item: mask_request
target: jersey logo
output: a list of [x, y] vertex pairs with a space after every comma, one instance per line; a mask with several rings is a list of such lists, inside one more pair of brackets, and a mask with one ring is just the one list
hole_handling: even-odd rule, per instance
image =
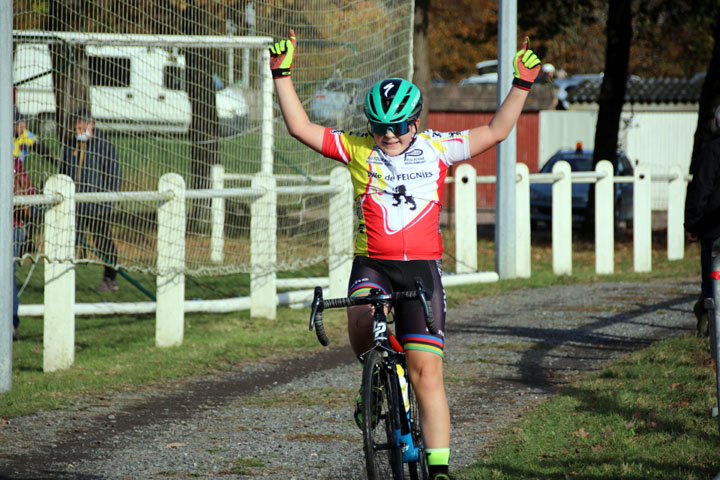
[[401, 185], [397, 187], [397, 192], [393, 194], [393, 198], [396, 202], [391, 205], [394, 206], [399, 206], [404, 198], [405, 204], [411, 205], [410, 209], [411, 211], [416, 210], [417, 206], [412, 196], [413, 195], [407, 195], [406, 190], [406, 185]]
[[425, 163], [425, 160], [422, 149], [415, 149], [410, 151], [405, 154], [404, 160], [404, 164], [408, 165], [409, 164], [416, 164]]

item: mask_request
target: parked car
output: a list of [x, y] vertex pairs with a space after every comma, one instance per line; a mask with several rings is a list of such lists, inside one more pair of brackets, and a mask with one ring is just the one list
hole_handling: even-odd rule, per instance
[[497, 71], [498, 67], [498, 62], [496, 58], [492, 60], [483, 61], [476, 63], [477, 74], [463, 79], [458, 83], [461, 85], [486, 84], [489, 83], [497, 83], [498, 79], [498, 75]]
[[[531, 224], [533, 228], [550, 225], [552, 221], [552, 184], [530, 184], [530, 210]], [[569, 162], [572, 172], [593, 171], [593, 150], [584, 150], [579, 146], [574, 150], [561, 150], [554, 154], [541, 168], [540, 173], [551, 173], [554, 165], [560, 161]], [[626, 222], [626, 226], [631, 225], [633, 212], [633, 183], [616, 183], [614, 187], [615, 205], [615, 223]], [[578, 225], [583, 222], [587, 213], [590, 184], [586, 183], [572, 183], [572, 225]], [[614, 176], [633, 176], [633, 169], [631, 163], [624, 153], [618, 152], [614, 172]]]

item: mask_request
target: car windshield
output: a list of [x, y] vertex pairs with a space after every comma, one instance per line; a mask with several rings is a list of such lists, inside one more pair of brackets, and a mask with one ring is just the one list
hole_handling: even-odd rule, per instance
[[551, 172], [554, 165], [559, 161], [567, 161], [570, 165], [572, 171], [589, 171], [593, 170], [592, 165], [592, 157], [590, 156], [573, 154], [565, 154], [567, 155], [556, 156], [544, 165], [541, 171], [545, 173]]

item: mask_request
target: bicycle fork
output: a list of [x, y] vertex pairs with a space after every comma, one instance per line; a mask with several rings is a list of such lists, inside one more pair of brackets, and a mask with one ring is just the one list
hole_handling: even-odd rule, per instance
[[402, 451], [402, 459], [404, 463], [413, 462], [417, 462], [419, 454], [419, 447], [415, 445], [412, 436], [412, 421], [410, 411], [410, 402], [409, 398], [407, 377], [403, 368], [400, 364], [396, 364], [397, 382], [397, 389], [399, 400], [398, 404], [402, 406], [399, 413], [399, 421], [395, 424], [401, 426], [395, 431], [396, 446]]

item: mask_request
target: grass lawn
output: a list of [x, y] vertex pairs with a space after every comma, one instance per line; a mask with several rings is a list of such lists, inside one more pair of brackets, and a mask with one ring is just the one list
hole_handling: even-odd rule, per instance
[[[709, 358], [707, 340], [685, 337], [659, 343], [572, 384], [513, 424], [474, 467], [458, 474], [460, 479], [651, 478], [711, 478], [720, 467], [717, 455], [718, 435], [717, 421], [709, 418], [707, 405], [714, 405], [714, 364]], [[228, 314], [186, 314], [184, 343], [181, 347], [163, 348], [154, 347], [155, 315], [77, 317], [75, 362], [70, 369], [52, 373], [42, 372], [43, 322], [41, 318], [22, 318], [20, 341], [14, 343], [12, 390], [0, 396], [0, 417], [9, 418], [43, 410], [83, 408], [86, 404], [106, 401], [115, 392], [127, 392], [195, 376], [233, 370], [240, 364], [271, 356], [291, 355], [319, 348], [314, 334], [307, 331], [308, 309], [279, 308], [276, 321], [251, 319], [247, 311]], [[699, 250], [696, 244], [687, 245], [685, 260], [668, 262], [663, 241], [656, 242], [651, 273], [632, 272], [632, 243], [620, 240], [616, 245], [615, 275], [603, 276], [594, 274], [594, 253], [590, 244], [578, 240], [573, 244], [573, 276], [554, 276], [550, 243], [540, 239], [533, 242], [532, 278], [447, 288], [451, 308], [478, 298], [516, 289], [563, 284], [612, 281], [641, 282], [663, 278], [686, 278], [699, 283]], [[101, 276], [100, 266], [78, 265], [77, 302], [118, 301], [147, 301], [147, 296], [121, 278], [122, 289], [113, 296], [93, 291]], [[187, 280], [187, 298], [217, 298], [248, 294], [248, 276], [191, 278]], [[344, 313], [330, 310], [324, 318], [334, 346], [346, 343]], [[21, 299], [27, 304], [42, 302], [41, 266], [37, 266]], [[480, 270], [493, 270], [494, 255], [493, 242], [482, 238], [479, 245]], [[135, 279], [154, 293], [154, 278], [133, 273]], [[325, 274], [322, 266], [295, 274], [312, 276]], [[32, 266], [26, 263], [17, 277], [23, 282]], [[447, 253], [443, 267], [453, 270], [453, 256]], [[446, 253], [454, 251], [450, 234], [446, 234]]]

